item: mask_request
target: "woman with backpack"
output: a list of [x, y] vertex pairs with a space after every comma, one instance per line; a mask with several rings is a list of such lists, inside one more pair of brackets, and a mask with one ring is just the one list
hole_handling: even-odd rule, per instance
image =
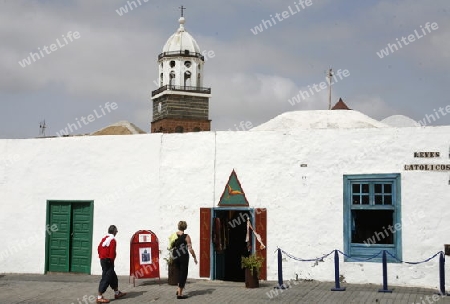
[[172, 253], [175, 265], [178, 269], [179, 273], [177, 294], [177, 299], [186, 299], [187, 295], [183, 295], [183, 291], [187, 279], [189, 262], [189, 253], [191, 254], [196, 265], [197, 263], [196, 255], [192, 247], [191, 239], [189, 235], [184, 233], [187, 228], [187, 223], [184, 221], [180, 221], [178, 224], [178, 230], [176, 233], [178, 237], [175, 241], [173, 245], [173, 249]]

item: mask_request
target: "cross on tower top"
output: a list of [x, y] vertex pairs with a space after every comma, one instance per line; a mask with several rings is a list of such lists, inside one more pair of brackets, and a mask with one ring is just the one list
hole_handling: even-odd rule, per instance
[[183, 6], [179, 7], [181, 11], [181, 17], [185, 16], [184, 15], [184, 11], [186, 8], [182, 5]]

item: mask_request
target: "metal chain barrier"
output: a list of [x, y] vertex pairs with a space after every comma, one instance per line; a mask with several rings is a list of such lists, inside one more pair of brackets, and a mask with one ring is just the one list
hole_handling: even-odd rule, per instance
[[299, 261], [306, 262], [310, 262], [321, 261], [325, 258], [331, 255], [334, 251], [334, 250], [327, 254], [326, 254], [319, 258], [311, 259], [303, 259], [295, 257], [292, 255], [288, 253], [281, 249], [280, 249], [282, 253], [283, 253], [290, 258]]
[[396, 260], [401, 263], [411, 264], [414, 265], [424, 263], [429, 261], [433, 259], [440, 254], [444, 252], [442, 251], [440, 251], [436, 253], [436, 254], [429, 258], [425, 260], [417, 262], [411, 262], [403, 261], [399, 259], [394, 255], [392, 254], [388, 251], [386, 251], [386, 253]]
[[352, 257], [339, 250], [337, 250], [337, 252], [341, 253], [341, 254], [349, 259], [351, 259], [355, 261], [359, 261], [362, 262], [371, 260], [377, 257], [378, 255], [382, 254], [382, 251], [379, 252], [372, 256], [368, 258], [362, 259]]
[[415, 265], [428, 262], [438, 256], [439, 256], [439, 271], [440, 287], [439, 294], [443, 296], [449, 295], [445, 291], [445, 259], [443, 250], [438, 252], [429, 258], [422, 261], [414, 262], [403, 261], [388, 251], [387, 250], [383, 250], [367, 258], [362, 259], [353, 257], [337, 249], [333, 250], [329, 253], [322, 256], [322, 257], [310, 259], [305, 259], [296, 257], [279, 248], [275, 251], [278, 252], [278, 284], [275, 288], [285, 289], [282, 276], [282, 254], [284, 254], [291, 259], [302, 262], [315, 262], [320, 261], [334, 253], [335, 273], [335, 287], [330, 290], [335, 291], [345, 291], [345, 286], [344, 288], [340, 286], [339, 277], [339, 260], [338, 253], [344, 256], [348, 259], [361, 262], [369, 261], [377, 257], [382, 253], [383, 281], [383, 288], [378, 291], [381, 292], [393, 292], [389, 290], [387, 284], [387, 255], [388, 255], [398, 262], [408, 264]]

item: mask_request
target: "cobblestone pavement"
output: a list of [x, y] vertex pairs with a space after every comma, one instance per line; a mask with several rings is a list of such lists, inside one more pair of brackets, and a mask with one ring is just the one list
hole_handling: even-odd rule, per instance
[[[129, 278], [121, 276], [119, 280], [119, 289], [128, 293], [126, 297], [118, 300], [113, 300], [113, 292], [110, 288], [104, 295], [116, 304], [137, 303], [215, 303], [219, 304], [226, 303], [350, 303], [418, 303], [423, 304], [450, 303], [450, 296], [444, 297], [437, 294], [437, 290], [418, 288], [410, 288], [389, 286], [393, 293], [379, 293], [380, 285], [369, 285], [342, 284], [346, 291], [330, 291], [334, 286], [332, 282], [303, 281], [290, 282], [290, 288], [284, 290], [274, 289], [276, 282], [265, 281], [260, 283], [260, 288], [246, 289], [244, 283], [240, 282], [211, 281], [207, 280], [188, 280], [185, 291], [189, 298], [184, 300], [176, 300], [176, 287], [168, 285], [166, 279], [137, 280], [134, 287]], [[0, 304], [24, 303], [49, 304], [53, 303], [64, 304], [80, 304], [95, 303], [95, 296], [100, 277], [92, 275], [58, 274], [36, 275], [9, 274], [0, 276]]]

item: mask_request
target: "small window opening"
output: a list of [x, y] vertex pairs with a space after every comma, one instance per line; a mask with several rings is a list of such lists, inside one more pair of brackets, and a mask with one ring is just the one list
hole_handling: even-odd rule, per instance
[[394, 238], [393, 234], [396, 231], [393, 225], [393, 210], [352, 210], [352, 216], [353, 220], [352, 225], [352, 243], [371, 244], [394, 244]]
[[185, 71], [184, 78], [184, 86], [190, 86], [191, 84], [191, 74], [188, 70], [186, 73]]
[[174, 85], [175, 73], [174, 71], [171, 71], [170, 74], [169, 84], [170, 86]]

